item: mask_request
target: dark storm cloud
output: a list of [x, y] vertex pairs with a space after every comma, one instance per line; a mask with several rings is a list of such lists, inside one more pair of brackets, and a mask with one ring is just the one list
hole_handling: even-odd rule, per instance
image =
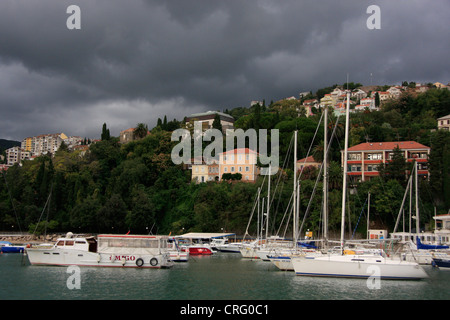
[[[449, 43], [448, 19], [450, 6], [447, 0], [424, 1], [288, 0], [231, 0], [221, 1], [199, 0], [97, 0], [43, 0], [34, 2], [23, 0], [1, 0], [0, 8], [0, 137], [20, 140], [29, 135], [61, 131], [71, 135], [98, 137], [102, 123], [107, 122], [114, 134], [139, 122], [147, 122], [151, 128], [158, 117], [181, 118], [194, 112], [249, 105], [249, 101], [258, 99], [275, 100], [338, 83], [344, 83], [348, 73], [351, 81], [371, 84], [398, 83], [402, 81], [450, 82], [448, 61]], [[373, 4], [381, 7], [381, 30], [370, 30], [366, 27], [367, 7]], [[67, 7], [73, 4], [81, 8], [81, 30], [67, 30]]]

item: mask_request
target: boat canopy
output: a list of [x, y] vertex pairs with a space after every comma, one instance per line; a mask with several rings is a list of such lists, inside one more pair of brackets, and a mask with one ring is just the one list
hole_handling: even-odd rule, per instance
[[115, 254], [119, 253], [126, 254], [152, 254], [160, 249], [166, 247], [165, 241], [167, 241], [167, 236], [122, 235], [98, 235], [98, 251], [102, 253], [108, 253]]
[[194, 239], [212, 239], [228, 237], [233, 236], [236, 234], [234, 233], [185, 233], [187, 234], [176, 236], [175, 237], [175, 238]]
[[416, 237], [417, 245], [417, 249], [425, 249], [429, 250], [444, 249], [448, 249], [449, 247], [450, 246], [444, 245], [434, 245], [424, 244], [421, 242], [419, 237]]

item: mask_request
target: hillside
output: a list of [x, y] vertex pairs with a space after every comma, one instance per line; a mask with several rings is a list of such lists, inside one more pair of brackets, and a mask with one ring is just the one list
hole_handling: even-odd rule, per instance
[[[35, 230], [37, 221], [42, 221], [36, 231], [44, 231], [42, 213], [50, 193], [52, 194], [48, 214], [47, 231], [138, 233], [178, 234], [189, 231], [206, 232], [226, 231], [244, 234], [258, 189], [263, 183], [263, 176], [255, 184], [242, 182], [230, 183], [226, 182], [192, 183], [190, 171], [171, 162], [171, 151], [176, 143], [171, 140], [171, 129], [157, 124], [146, 138], [120, 145], [118, 137], [108, 137], [91, 145], [89, 152], [59, 150], [53, 157], [43, 156], [8, 169], [6, 179], [14, 204], [13, 208], [5, 182], [0, 181], [0, 230]], [[436, 118], [450, 111], [450, 90], [431, 89], [422, 94], [404, 94], [398, 100], [385, 102], [379, 111], [351, 113], [350, 146], [363, 142], [413, 140], [432, 147], [429, 162], [430, 180], [423, 180], [420, 185], [421, 223], [432, 223], [435, 206], [437, 214], [447, 213], [450, 203], [450, 165], [450, 132], [437, 131]], [[236, 108], [227, 111], [238, 118], [234, 126], [241, 128], [278, 129], [280, 134], [280, 164], [287, 163], [272, 180], [276, 194], [270, 195], [274, 202], [271, 212], [271, 233], [277, 233], [288, 207], [293, 183], [292, 156], [287, 156], [294, 129], [299, 131], [298, 160], [307, 154], [320, 119], [320, 110], [316, 110], [310, 118], [298, 113], [289, 103], [274, 102], [269, 105]], [[358, 232], [365, 233], [364, 205], [367, 194], [371, 192], [371, 220], [383, 227], [393, 228], [405, 189], [404, 181], [385, 177], [356, 184], [357, 193], [349, 195], [349, 233], [356, 227]], [[329, 226], [332, 232], [340, 229], [341, 174], [340, 152], [343, 141], [342, 123], [340, 118], [336, 137], [331, 145], [329, 202], [330, 206]], [[309, 210], [304, 226], [317, 234], [321, 227], [321, 195], [319, 191], [310, 203], [318, 172], [311, 172], [302, 181], [300, 207], [302, 214]], [[320, 142], [312, 146], [313, 156], [322, 154]], [[317, 141], [323, 140], [323, 130], [318, 130]], [[338, 121], [336, 117], [330, 116], [331, 126]], [[266, 196], [266, 184], [261, 196]], [[178, 126], [184, 127], [182, 120]]]
[[20, 146], [22, 144], [18, 141], [8, 140], [4, 139], [0, 139], [0, 150], [5, 150], [12, 147], [16, 146]]

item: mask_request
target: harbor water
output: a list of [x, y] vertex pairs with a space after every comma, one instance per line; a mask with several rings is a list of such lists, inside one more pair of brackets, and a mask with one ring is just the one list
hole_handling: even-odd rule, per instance
[[[424, 267], [429, 276], [428, 280], [406, 281], [384, 280], [380, 282], [379, 288], [371, 288], [365, 279], [344, 279], [320, 278], [296, 276], [293, 272], [279, 270], [272, 263], [259, 260], [243, 259], [240, 254], [226, 253], [217, 253], [211, 256], [192, 256], [188, 263], [176, 263], [174, 267], [169, 269], [114, 268], [80, 267], [77, 273], [67, 267], [43, 266], [31, 266], [26, 255], [18, 254], [1, 254], [0, 259], [0, 300], [163, 300], [337, 300], [359, 299], [368, 300], [450, 300], [450, 272], [428, 266]], [[75, 288], [72, 280], [75, 275], [79, 276]]]

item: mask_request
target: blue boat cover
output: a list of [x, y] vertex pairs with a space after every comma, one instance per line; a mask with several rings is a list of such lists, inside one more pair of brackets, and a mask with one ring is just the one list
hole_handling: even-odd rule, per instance
[[419, 237], [416, 237], [417, 245], [417, 249], [426, 249], [430, 250], [435, 249], [448, 249], [449, 247], [450, 246], [442, 245], [432, 245], [422, 244]]

